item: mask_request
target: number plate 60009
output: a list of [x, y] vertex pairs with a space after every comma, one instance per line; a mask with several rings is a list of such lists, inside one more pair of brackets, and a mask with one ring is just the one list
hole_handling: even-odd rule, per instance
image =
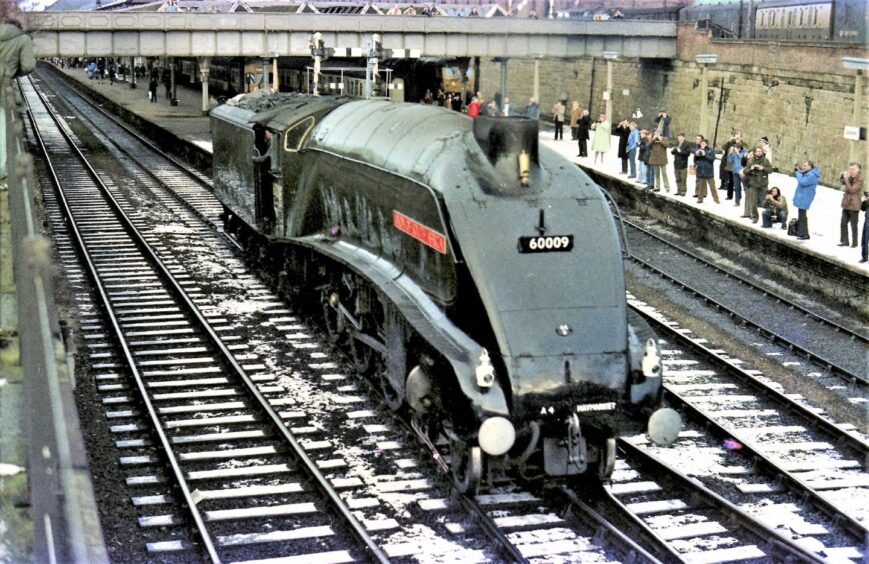
[[547, 235], [545, 236], [532, 236], [520, 237], [518, 241], [518, 249], [520, 253], [569, 252], [573, 247], [573, 235]]

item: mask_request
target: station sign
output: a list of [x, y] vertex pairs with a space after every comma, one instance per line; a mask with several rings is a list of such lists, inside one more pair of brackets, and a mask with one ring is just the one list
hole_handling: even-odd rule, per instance
[[860, 135], [859, 127], [849, 126], [846, 125], [844, 128], [844, 138], [850, 140], [859, 140], [859, 133]]

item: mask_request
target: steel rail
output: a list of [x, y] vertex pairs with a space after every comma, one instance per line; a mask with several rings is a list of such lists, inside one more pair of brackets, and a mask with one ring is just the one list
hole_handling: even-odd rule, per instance
[[593, 496], [593, 502], [598, 510], [617, 519], [619, 526], [631, 529], [630, 534], [640, 542], [644, 543], [644, 552], [653, 553], [655, 559], [662, 562], [682, 562], [681, 554], [663, 539], [637, 515], [630, 511], [623, 502], [616, 497], [604, 484], [598, 483], [596, 489], [591, 492]]
[[656, 234], [624, 218], [624, 223], [647, 236], [675, 249], [707, 267], [714, 269], [733, 279], [758, 291], [800, 312], [818, 322], [827, 325], [844, 334], [865, 344], [869, 344], [869, 336], [848, 328], [836, 322], [806, 308], [779, 296], [773, 297], [768, 290], [746, 278], [725, 269], [707, 260], [693, 252]]
[[510, 562], [522, 564], [527, 564], [530, 562], [513, 543], [509, 541], [505, 535], [479, 505], [475, 500], [465, 494], [459, 494], [458, 499], [464, 508], [471, 514], [471, 518], [481, 526], [487, 535], [498, 543], [498, 550], [511, 558]]
[[681, 344], [694, 350], [707, 361], [724, 369], [726, 373], [747, 383], [762, 395], [785, 407], [810, 423], [813, 427], [818, 428], [838, 441], [842, 441], [855, 450], [862, 456], [869, 454], [869, 442], [859, 437], [845, 431], [806, 407], [801, 405], [752, 375], [731, 360], [722, 357], [704, 345], [696, 342], [660, 321], [648, 313], [632, 305], [630, 307], [652, 324], [659, 331], [664, 333]]
[[579, 518], [584, 520], [588, 523], [598, 527], [607, 534], [616, 537], [624, 546], [628, 547], [630, 554], [633, 558], [639, 557], [651, 564], [660, 564], [662, 561], [657, 558], [600, 514], [580, 499], [575, 492], [565, 485], [562, 484], [557, 487], [558, 491], [568, 499], [572, 510], [581, 514]]
[[[204, 181], [188, 169], [186, 165], [168, 154], [150, 140], [121, 121], [115, 116], [98, 105], [91, 99], [85, 95], [74, 85], [64, 81], [62, 77], [55, 76], [54, 79], [62, 83], [95, 110], [108, 120], [154, 152], [162, 157], [195, 182], [213, 194], [214, 187], [211, 183]], [[135, 154], [122, 144], [118, 143], [110, 136], [112, 143], [121, 151], [142, 167], [148, 176], [167, 190], [175, 200], [193, 213], [208, 225], [218, 232], [238, 250], [242, 250], [242, 245], [233, 237], [223, 230], [223, 226], [213, 222], [195, 206], [178, 194], [170, 187], [152, 170], [146, 166], [142, 166]]]
[[844, 521], [848, 531], [858, 539], [862, 539], [869, 531], [866, 526], [844, 513], [820, 495], [818, 491], [790, 472], [781, 468], [770, 458], [761, 452], [753, 445], [752, 441], [743, 436], [737, 431], [723, 426], [701, 409], [697, 407], [665, 385], [664, 397], [674, 406], [678, 406], [706, 428], [710, 429], [721, 438], [733, 438], [742, 445], [742, 450], [751, 455], [755, 464], [759, 464], [768, 472], [810, 500], [814, 506], [835, 520], [840, 519]]
[[[51, 111], [43, 95], [33, 87], [51, 116], [105, 196], [107, 201], [125, 225], [129, 233], [174, 292], [223, 358], [226, 364], [245, 385], [257, 403], [257, 407], [265, 414], [281, 437], [289, 446], [317, 487], [339, 513], [354, 534], [365, 546], [371, 558], [383, 563], [388, 562], [387, 556], [371, 537], [305, 451], [292, 433], [240, 365], [192, 300], [153, 249], [135, 227], [123, 209], [61, 125], [58, 117]], [[145, 391], [144, 385], [137, 372], [137, 384], [149, 411], [156, 415]], [[185, 487], [185, 498], [193, 511], [196, 506]], [[132, 355], [124, 342], [124, 352], [132, 366]], [[116, 330], [121, 331], [116, 319], [111, 313], [111, 321]], [[160, 433], [161, 442], [167, 440], [158, 423], [157, 428]], [[109, 299], [101, 285], [102, 299]], [[178, 465], [173, 455], [169, 454], [174, 467]], [[64, 208], [68, 211], [65, 198], [63, 198]], [[76, 237], [83, 243], [76, 228]], [[93, 266], [88, 256], [89, 269]], [[42, 144], [47, 160], [50, 159]], [[201, 522], [201, 516], [197, 517], [197, 523]], [[168, 442], [163, 445], [168, 448]]]
[[476, 501], [468, 495], [460, 492], [459, 485], [455, 477], [449, 474], [449, 469], [438, 451], [436, 446], [424, 432], [412, 421], [407, 421], [403, 418], [399, 420], [406, 426], [406, 430], [416, 435], [426, 448], [431, 452], [438, 471], [443, 475], [447, 475], [460, 504], [469, 512], [471, 517], [498, 546], [498, 550], [505, 556], [511, 558], [513, 562], [524, 564], [529, 562], [519, 550], [506, 536]]
[[797, 557], [804, 561], [822, 563], [824, 559], [808, 551], [774, 529], [756, 520], [736, 505], [665, 462], [652, 454], [623, 439], [618, 439], [618, 444], [622, 452], [648, 466], [655, 467], [657, 477], [664, 474], [678, 482], [680, 486], [686, 489], [729, 516], [744, 529], [765, 541], [768, 546], [775, 547], [786, 554], [781, 555], [786, 562], [791, 557]]
[[126, 124], [121, 121], [115, 116], [95, 103], [95, 102], [79, 90], [74, 83], [64, 80], [63, 76], [58, 70], [54, 69], [55, 78], [64, 83], [69, 89], [73, 91], [93, 108], [126, 132], [151, 149], [162, 156], [196, 182], [204, 187], [206, 187], [213, 191], [213, 184], [204, 180], [186, 168], [186, 165], [173, 157], [165, 153], [162, 149], [149, 139]]
[[[751, 320], [687, 283], [667, 273], [635, 255], [630, 255], [630, 259], [646, 269], [691, 293], [718, 311], [722, 311], [732, 318], [737, 318], [744, 325], [749, 326], [770, 339], [773, 343], [777, 342], [823, 368], [833, 374], [863, 388], [869, 386], [869, 380], [854, 373], [819, 354], [813, 352], [793, 342], [756, 322]], [[798, 310], [820, 322], [829, 325], [839, 332], [845, 333], [853, 339], [864, 342], [865, 337], [824, 318], [809, 312], [800, 306], [776, 297], [775, 299], [789, 307]], [[740, 282], [748, 285], [770, 297], [769, 292], [692, 254], [688, 251], [682, 251], [696, 260], [703, 261], [705, 265], [718, 270]], [[633, 224], [627, 223], [636, 229], [643, 230]], [[648, 233], [652, 237], [658, 236]], [[680, 247], [673, 246], [681, 251]]]
[[[41, 149], [57, 195], [59, 204], [65, 215], [72, 235], [77, 244], [77, 248], [82, 260], [87, 266], [87, 271], [90, 279], [100, 297], [100, 303], [109, 322], [115, 339], [122, 352], [153, 426], [182, 495], [211, 562], [219, 563], [220, 559], [213, 542], [206, 529], [204, 519], [188, 486], [182, 469], [171, 447], [171, 443], [165, 432], [147, 392], [146, 387], [114, 311], [107, 291], [101, 280], [65, 194], [37, 123], [29, 99], [24, 96], [35, 137]], [[77, 153], [78, 151], [55, 115], [49, 110], [47, 102], [30, 82], [32, 86], [60, 131]], [[85, 164], [94, 176], [97, 174]], [[79, 156], [84, 159], [80, 152]]]
[[[784, 407], [809, 422], [811, 426], [831, 436], [839, 442], [844, 442], [864, 459], [869, 453], [869, 444], [861, 438], [847, 432], [754, 377], [728, 359], [723, 358], [705, 346], [692, 340], [643, 311], [631, 306], [651, 324], [654, 329], [692, 350], [707, 361], [723, 369], [726, 373], [747, 383], [762, 395]], [[783, 478], [795, 488], [807, 495], [816, 505], [830, 515], [843, 520], [852, 534], [862, 539], [869, 531], [866, 525], [840, 510], [822, 496], [816, 490], [792, 473], [779, 467], [768, 457], [751, 446], [751, 441], [739, 436], [738, 431], [723, 426], [673, 391], [665, 383], [665, 392], [668, 398], [681, 405], [706, 424], [713, 427], [721, 435], [736, 439], [773, 473]]]
[[[55, 558], [81, 564], [107, 559], [90, 480], [86, 476], [87, 466], [79, 418], [73, 395], [75, 385], [74, 376], [63, 355], [68, 355], [55, 298], [56, 279], [48, 239], [44, 236], [35, 205], [40, 186], [34, 181], [33, 156], [27, 151], [20, 105], [14, 101], [15, 91], [11, 83], [2, 85], [7, 102], [5, 109], [6, 136], [1, 140], [7, 147], [7, 183], [9, 239], [2, 246], [11, 246], [13, 271], [18, 317], [19, 362], [23, 377], [23, 399], [29, 421], [23, 426], [27, 437], [28, 484], [33, 535], [32, 552], [34, 561], [47, 562]], [[8, 534], [17, 529], [13, 527], [3, 531]]]
[[820, 355], [792, 342], [786, 338], [738, 313], [717, 300], [708, 296], [687, 283], [661, 270], [635, 255], [630, 255], [630, 259], [646, 269], [691, 293], [719, 311], [723, 311], [732, 318], [738, 318], [743, 325], [749, 326], [768, 337], [773, 343], [778, 342], [801, 355], [809, 361], [819, 365], [833, 374], [862, 387], [869, 385], [869, 381], [855, 374]]

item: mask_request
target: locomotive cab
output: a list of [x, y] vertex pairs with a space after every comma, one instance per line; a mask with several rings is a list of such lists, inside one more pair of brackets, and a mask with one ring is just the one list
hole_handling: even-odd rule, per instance
[[282, 240], [287, 234], [286, 220], [292, 206], [303, 166], [305, 144], [311, 131], [325, 114], [349, 100], [345, 97], [313, 97], [282, 94], [271, 97], [253, 96], [245, 97], [237, 105], [223, 104], [210, 113], [213, 138], [215, 193], [219, 200], [243, 223], [256, 229], [259, 234]]

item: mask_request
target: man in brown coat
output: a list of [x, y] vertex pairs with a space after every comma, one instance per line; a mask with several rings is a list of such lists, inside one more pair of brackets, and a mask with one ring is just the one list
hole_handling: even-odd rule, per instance
[[35, 60], [33, 55], [31, 38], [22, 30], [16, 3], [9, 0], [0, 0], [0, 46], [0, 179], [5, 179], [7, 173], [6, 166], [7, 157], [6, 144], [6, 88], [14, 78], [28, 74], [35, 68]]
[[852, 161], [840, 178], [844, 192], [841, 204], [842, 210], [840, 225], [840, 241], [839, 246], [849, 246], [848, 229], [849, 223], [851, 228], [851, 247], [858, 247], [857, 229], [859, 213], [861, 206], [861, 199], [863, 188], [863, 180], [861, 174], [861, 164]]
[[651, 169], [653, 178], [654, 192], [660, 192], [660, 186], [663, 184], [665, 191], [669, 193], [670, 189], [667, 167], [668, 162], [667, 149], [669, 145], [668, 139], [660, 134], [655, 133], [652, 138], [650, 144], [650, 151], [648, 165]]
[[768, 176], [772, 171], [772, 167], [769, 161], [764, 155], [762, 146], [757, 146], [747, 161], [746, 165], [739, 174], [743, 182], [748, 188], [748, 193], [745, 201], [746, 211], [746, 215], [751, 218], [752, 223], [757, 223], [759, 219], [758, 206], [759, 197], [758, 194], [765, 194], [768, 187]]

